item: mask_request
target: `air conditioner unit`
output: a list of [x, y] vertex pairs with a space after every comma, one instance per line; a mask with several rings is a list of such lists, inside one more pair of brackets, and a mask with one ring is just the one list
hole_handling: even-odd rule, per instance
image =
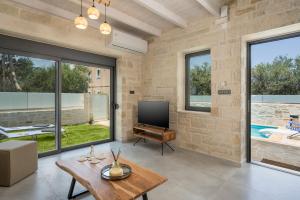
[[143, 54], [147, 53], [148, 45], [147, 41], [140, 38], [132, 35], [128, 33], [123, 32], [115, 29], [113, 29], [108, 41], [108, 46], [114, 48], [125, 50], [131, 52], [143, 53]]

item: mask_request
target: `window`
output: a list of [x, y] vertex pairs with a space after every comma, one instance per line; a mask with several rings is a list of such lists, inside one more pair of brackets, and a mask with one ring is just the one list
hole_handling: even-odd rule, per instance
[[36, 140], [38, 147], [38, 152], [41, 153], [47, 152], [55, 150], [57, 145], [56, 140], [57, 135], [56, 131], [55, 112], [55, 94], [56, 90], [55, 86], [56, 76], [56, 68], [57, 62], [49, 59], [42, 59], [34, 57], [23, 56], [16, 54], [12, 54], [0, 53], [0, 76], [2, 77], [0, 81], [0, 124], [2, 133], [0, 135], [0, 143], [10, 140]]
[[197, 53], [187, 54], [185, 57], [186, 68], [186, 72], [185, 95], [185, 108], [186, 110], [210, 112], [211, 108], [211, 63], [210, 50], [198, 52]]
[[101, 69], [98, 68], [97, 71], [96, 78], [99, 79], [101, 78]]

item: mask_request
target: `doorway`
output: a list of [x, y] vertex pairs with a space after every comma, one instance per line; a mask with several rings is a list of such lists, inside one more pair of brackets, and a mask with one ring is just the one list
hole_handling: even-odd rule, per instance
[[248, 102], [247, 111], [247, 158], [248, 162], [253, 162], [282, 169], [300, 172], [300, 122], [299, 118], [300, 114], [300, 33], [288, 35], [261, 40], [248, 43], [247, 48], [247, 68], [248, 90], [247, 98]]
[[115, 75], [116, 59], [99, 55], [26, 40], [7, 36], [0, 35], [0, 130], [0, 142], [4, 142], [10, 140], [37, 140], [39, 157], [55, 154], [59, 152], [101, 143], [108, 142], [114, 140], [114, 120], [116, 104], [115, 95]]

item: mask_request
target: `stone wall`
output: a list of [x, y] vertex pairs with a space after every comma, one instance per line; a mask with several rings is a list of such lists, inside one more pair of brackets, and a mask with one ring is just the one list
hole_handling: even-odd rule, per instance
[[[242, 52], [242, 36], [292, 24], [300, 22], [300, 2], [297, 0], [239, 0], [235, 1], [230, 1], [229, 10], [229, 21], [226, 23], [216, 23], [215, 17], [202, 18], [195, 22], [189, 24], [186, 29], [177, 28], [166, 32], [161, 37], [152, 39], [150, 43], [149, 51], [146, 56], [142, 71], [143, 89], [143, 99], [165, 100], [170, 101], [171, 113], [170, 123], [172, 128], [177, 131], [177, 136], [176, 143], [181, 147], [239, 163], [245, 160], [245, 130], [241, 127], [245, 127], [245, 106], [245, 84], [241, 58]], [[209, 113], [184, 111], [182, 105], [184, 94], [183, 90], [184, 84], [182, 77], [184, 74], [182, 58], [184, 53], [207, 49], [208, 47], [211, 51], [212, 65], [212, 111]], [[226, 89], [231, 89], [231, 95], [218, 95], [217, 90], [222, 88], [226, 82]]]
[[[116, 137], [121, 141], [125, 141], [129, 140], [133, 138], [133, 127], [137, 122], [137, 105], [138, 101], [142, 99], [142, 88], [141, 79], [142, 81], [141, 67], [143, 64], [143, 59], [135, 57], [123, 57], [118, 59], [117, 65], [122, 67], [117, 68], [117, 97], [120, 107], [117, 111], [117, 118], [116, 123], [117, 133]], [[134, 91], [134, 94], [130, 94], [130, 91]]]
[[[55, 112], [52, 108], [47, 110], [36, 110], [22, 111], [4, 112], [0, 112], [0, 125], [6, 127], [10, 127], [25, 126], [29, 125], [46, 124], [55, 124]], [[65, 109], [67, 110], [62, 110], [62, 125], [68, 125], [75, 124], [88, 123], [89, 121], [89, 113], [85, 111], [87, 110], [81, 109]]]
[[[99, 33], [99, 30], [94, 28], [89, 27], [83, 31], [75, 28], [73, 22], [65, 19], [47, 14], [47, 13], [25, 7], [8, 0], [0, 0], [0, 34], [4, 34], [46, 43], [93, 53], [115, 57], [117, 58], [117, 101], [120, 105], [120, 109], [116, 113], [116, 120], [117, 124], [116, 131], [116, 140], [127, 140], [130, 135], [128, 133], [130, 129], [136, 121], [134, 113], [136, 109], [136, 102], [141, 96], [141, 75], [142, 55], [137, 55], [105, 47], [105, 36]], [[135, 89], [135, 95], [129, 95], [128, 89]]]
[[278, 144], [266, 141], [254, 139], [252, 139], [251, 142], [251, 152], [252, 160], [259, 161], [263, 160], [261, 159], [266, 159], [283, 163], [289, 164], [295, 166], [300, 167], [300, 147], [293, 146], [281, 144]]
[[287, 120], [291, 114], [300, 116], [300, 104], [286, 104], [266, 103], [252, 103], [251, 106], [251, 123], [256, 124], [265, 125], [282, 126], [286, 126], [287, 122]]

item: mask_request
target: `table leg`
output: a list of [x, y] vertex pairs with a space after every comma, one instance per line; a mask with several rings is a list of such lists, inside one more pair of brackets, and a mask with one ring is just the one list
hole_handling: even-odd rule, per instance
[[138, 138], [138, 140], [132, 145], [134, 146], [143, 138]]
[[148, 200], [147, 193], [146, 193], [142, 195], [143, 199], [144, 200]]
[[166, 142], [165, 144], [173, 151], [176, 151]]
[[90, 191], [84, 191], [75, 195], [73, 195], [74, 190], [76, 182], [76, 179], [74, 178], [72, 178], [72, 181], [70, 186], [68, 195], [68, 199], [74, 199], [79, 196], [85, 194], [89, 192]]
[[164, 149], [164, 143], [161, 143], [161, 148], [162, 152], [161, 153], [163, 157]]

